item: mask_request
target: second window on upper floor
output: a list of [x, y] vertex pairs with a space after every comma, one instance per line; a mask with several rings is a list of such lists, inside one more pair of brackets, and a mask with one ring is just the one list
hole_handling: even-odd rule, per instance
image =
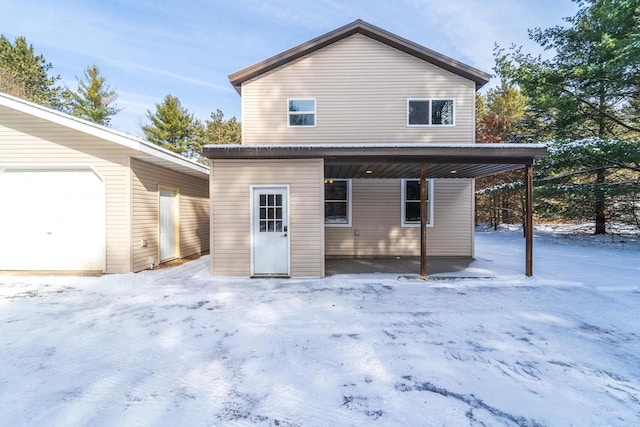
[[287, 100], [288, 106], [288, 127], [314, 127], [316, 124], [316, 100], [313, 98], [291, 98]]
[[407, 126], [450, 126], [454, 125], [454, 103], [453, 99], [407, 99]]

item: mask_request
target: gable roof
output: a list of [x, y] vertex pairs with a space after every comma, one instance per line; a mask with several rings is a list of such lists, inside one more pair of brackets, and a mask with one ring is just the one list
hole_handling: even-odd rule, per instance
[[147, 141], [104, 126], [93, 123], [29, 101], [0, 92], [0, 105], [71, 129], [138, 151], [144, 155], [134, 157], [156, 165], [201, 178], [208, 176], [209, 172], [208, 167]]
[[275, 69], [350, 36], [356, 34], [361, 34], [420, 59], [475, 82], [477, 90], [487, 83], [492, 76], [487, 73], [396, 35], [359, 19], [351, 23], [292, 48], [272, 57], [245, 68], [227, 76], [237, 92], [241, 94], [241, 86], [244, 82]]

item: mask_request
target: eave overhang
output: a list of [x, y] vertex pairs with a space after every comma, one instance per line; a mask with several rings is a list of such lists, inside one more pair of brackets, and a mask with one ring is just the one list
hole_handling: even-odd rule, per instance
[[42, 119], [55, 124], [87, 134], [122, 147], [134, 150], [131, 157], [162, 167], [202, 179], [206, 179], [209, 173], [208, 167], [152, 143], [116, 130], [87, 121], [35, 103], [0, 92], [0, 107], [4, 107]]
[[228, 76], [231, 83], [240, 95], [242, 83], [273, 70], [343, 39], [358, 33], [442, 68], [446, 70], [475, 82], [477, 91], [488, 82], [492, 75], [470, 66], [380, 28], [359, 19], [351, 23], [262, 61], [238, 71]]
[[365, 143], [359, 144], [274, 145], [206, 145], [203, 150], [204, 155], [213, 161], [214, 169], [216, 160], [273, 160], [324, 159], [325, 178], [419, 178], [421, 164], [426, 164], [428, 178], [477, 178], [515, 169], [534, 164], [536, 160], [545, 156], [548, 150], [544, 144], [476, 144], [398, 143], [382, 144]]

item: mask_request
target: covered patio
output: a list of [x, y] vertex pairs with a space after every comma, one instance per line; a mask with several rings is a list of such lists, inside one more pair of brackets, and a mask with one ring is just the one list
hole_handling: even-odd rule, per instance
[[[325, 178], [360, 179], [393, 178], [403, 178], [420, 179], [421, 205], [419, 275], [426, 278], [430, 274], [444, 268], [444, 263], [433, 269], [428, 266], [430, 260], [427, 256], [427, 216], [426, 209], [427, 179], [436, 178], [444, 179], [477, 178], [513, 170], [522, 169], [525, 186], [525, 275], [533, 276], [533, 167], [536, 160], [545, 156], [547, 151], [546, 146], [539, 144], [475, 144], [471, 143], [449, 144], [425, 143], [352, 143], [348, 144], [283, 145], [209, 145], [204, 147], [204, 155], [213, 160], [243, 160], [284, 160], [323, 159]], [[352, 259], [350, 265], [345, 261], [337, 262], [325, 259], [326, 275], [334, 271], [344, 271], [345, 266], [357, 267], [358, 259]], [[368, 263], [360, 262], [360, 268], [374, 268], [377, 264], [382, 268], [392, 268], [393, 262], [381, 263], [372, 258]], [[399, 264], [392, 269], [402, 268]], [[437, 266], [434, 257], [431, 261]], [[453, 263], [448, 269], [454, 268]]]

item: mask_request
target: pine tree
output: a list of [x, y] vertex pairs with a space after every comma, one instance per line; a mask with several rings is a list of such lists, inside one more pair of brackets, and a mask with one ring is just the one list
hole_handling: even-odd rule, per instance
[[189, 158], [198, 159], [202, 148], [202, 125], [187, 109], [182, 107], [178, 98], [168, 94], [164, 99], [162, 103], [156, 104], [156, 111], [153, 113], [148, 110], [146, 115], [150, 123], [143, 125], [142, 129], [147, 139], [151, 142], [164, 148]]
[[[576, 0], [580, 7], [575, 17], [567, 18], [568, 26], [530, 31], [530, 37], [546, 49], [556, 51], [551, 60], [523, 53], [520, 47], [506, 52], [498, 49], [496, 70], [503, 79], [518, 85], [530, 101], [530, 115], [547, 128], [549, 134], [561, 145], [567, 140], [581, 141], [588, 140], [609, 141], [605, 144], [616, 145], [623, 140], [640, 140], [640, 111], [637, 107], [640, 81], [640, 45], [639, 41], [640, 0]], [[613, 157], [619, 154], [619, 150], [609, 150], [595, 157], [586, 157], [578, 153], [570, 157], [574, 162], [557, 161], [553, 154], [543, 162], [563, 166], [567, 169], [557, 176], [581, 176], [582, 183], [590, 185], [591, 202], [582, 204], [592, 209], [596, 235], [605, 233], [609, 206], [615, 203], [617, 183], [622, 179], [619, 174], [611, 174], [613, 164], [625, 164], [625, 159]], [[578, 208], [577, 204], [567, 199], [567, 208]], [[558, 197], [569, 197], [566, 193], [558, 193]], [[582, 162], [588, 160], [589, 167], [585, 168]], [[549, 166], [547, 170], [554, 170], [556, 166]], [[578, 146], [568, 146], [578, 151]]]
[[113, 104], [117, 98], [117, 93], [110, 86], [106, 84], [106, 78], [100, 75], [100, 69], [95, 65], [90, 65], [84, 72], [83, 79], [76, 78], [78, 82], [78, 87], [76, 92], [67, 92], [70, 99], [69, 105], [70, 113], [75, 116], [91, 121], [98, 124], [108, 126], [113, 115], [117, 114], [120, 110], [117, 106]]
[[[549, 217], [558, 216], [569, 216], [582, 220], [588, 219], [592, 214], [597, 198], [594, 197], [596, 192], [602, 192], [607, 200], [616, 201], [610, 205], [616, 207], [607, 212], [607, 216], [626, 223], [637, 223], [640, 212], [640, 140], [630, 140], [591, 138], [571, 141], [556, 141], [549, 146], [549, 155], [539, 168], [544, 177], [540, 180], [539, 195], [543, 202], [539, 206], [540, 213]], [[593, 170], [606, 169], [610, 180], [604, 185], [598, 184]], [[561, 195], [563, 203], [557, 203], [558, 195]]]
[[204, 144], [241, 144], [241, 124], [237, 121], [235, 117], [225, 120], [223, 112], [218, 108], [215, 113], [211, 113], [210, 118], [205, 121]]
[[17, 37], [13, 43], [3, 35], [0, 35], [0, 90], [15, 96], [21, 97], [36, 103], [58, 109], [63, 109], [64, 105], [62, 94], [62, 88], [56, 84], [60, 77], [48, 75], [52, 65], [41, 55], [36, 55], [33, 46], [28, 44], [24, 37]]

